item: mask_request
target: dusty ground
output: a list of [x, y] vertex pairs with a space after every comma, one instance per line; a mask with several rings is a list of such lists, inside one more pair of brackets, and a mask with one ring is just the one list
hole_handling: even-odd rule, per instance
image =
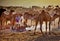
[[35, 39], [34, 41], [60, 41], [60, 36], [49, 36], [45, 35], [47, 36], [42, 36]]
[[3, 34], [5, 33], [0, 34], [0, 41], [31, 41], [38, 37], [39, 35], [40, 37], [40, 34], [34, 35], [32, 34], [34, 33], [27, 31], [29, 32], [23, 32], [19, 33], [21, 32], [11, 33], [10, 33], [5, 34], [7, 33]]
[[0, 36], [0, 41], [60, 41], [60, 33], [53, 33], [50, 35], [45, 35], [47, 34], [42, 35], [40, 32], [36, 32], [36, 35], [33, 35], [33, 32], [28, 31], [26, 32], [22, 32], [10, 33], [1, 33]]

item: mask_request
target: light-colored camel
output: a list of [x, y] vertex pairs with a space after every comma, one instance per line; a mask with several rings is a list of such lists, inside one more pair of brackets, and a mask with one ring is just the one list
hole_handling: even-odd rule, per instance
[[59, 25], [60, 21], [60, 6], [59, 8], [58, 4], [54, 10], [57, 15], [59, 15], [58, 27], [59, 29], [60, 27]]

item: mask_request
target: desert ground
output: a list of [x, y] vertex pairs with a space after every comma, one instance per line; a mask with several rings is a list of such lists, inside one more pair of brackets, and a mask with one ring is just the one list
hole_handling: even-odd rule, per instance
[[[58, 19], [58, 17], [55, 21], [55, 23], [56, 26], [52, 25], [54, 24], [53, 21], [51, 25], [52, 30], [51, 28], [52, 32], [51, 30], [51, 35], [47, 34], [44, 34], [44, 35], [40, 32], [39, 28], [39, 24], [37, 27], [36, 34], [35, 35], [33, 34], [34, 30], [35, 29], [31, 26], [32, 27], [28, 27], [27, 26], [26, 31], [22, 32], [14, 32], [10, 30], [1, 30], [0, 33], [0, 41], [60, 41], [60, 29], [56, 28], [58, 25], [57, 25]], [[42, 28], [45, 33], [45, 23], [43, 23], [43, 28]], [[49, 31], [48, 28], [47, 30]], [[53, 27], [54, 28], [52, 28], [52, 27]], [[30, 30], [31, 30], [31, 31], [30, 32]]]

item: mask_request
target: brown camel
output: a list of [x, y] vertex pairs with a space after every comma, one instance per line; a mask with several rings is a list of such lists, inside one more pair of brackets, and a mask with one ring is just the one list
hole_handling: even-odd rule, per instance
[[[41, 13], [38, 17], [35, 18], [36, 22], [35, 30], [36, 32], [36, 28], [39, 20], [40, 24], [40, 29], [43, 34], [42, 29], [42, 25], [44, 20], [46, 24], [46, 34], [47, 32], [47, 23], [49, 20], [49, 35], [51, 31], [51, 27], [50, 26], [52, 21], [53, 21], [58, 17], [60, 17], [56, 14], [55, 13], [53, 17], [52, 18], [47, 11], [46, 13], [43, 9]], [[34, 33], [35, 35], [35, 32]]]
[[[45, 21], [46, 25], [46, 33], [47, 31], [47, 23], [49, 20], [49, 32], [50, 30], [51, 18], [48, 12], [45, 12], [43, 9], [40, 15], [39, 14], [37, 21], [41, 22], [40, 23], [40, 29], [43, 35], [42, 28], [43, 21]], [[37, 24], [36, 23], [36, 25], [37, 25]], [[35, 30], [36, 30], [36, 29], [35, 28]]]
[[[34, 18], [33, 17], [33, 15], [31, 14], [28, 13], [30, 12], [25, 12], [23, 16], [24, 16], [25, 22], [24, 23], [27, 27], [28, 25], [26, 24], [29, 18], [30, 19]], [[33, 20], [31, 20], [31, 21], [32, 21]]]
[[[0, 16], [2, 16], [4, 17], [1, 17], [2, 21], [2, 24], [3, 26], [5, 21], [7, 25], [7, 20], [11, 21], [11, 23], [14, 22], [14, 15], [13, 17], [11, 10], [10, 12], [6, 12], [7, 10]], [[8, 15], [6, 14], [9, 13]], [[12, 25], [13, 25], [13, 24], [12, 23]]]

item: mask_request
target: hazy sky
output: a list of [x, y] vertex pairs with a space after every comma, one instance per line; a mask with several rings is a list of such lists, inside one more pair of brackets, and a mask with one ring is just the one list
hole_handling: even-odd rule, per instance
[[22, 6], [29, 7], [33, 5], [36, 6], [41, 6], [54, 5], [60, 5], [60, 0], [0, 0], [0, 5], [5, 6]]

